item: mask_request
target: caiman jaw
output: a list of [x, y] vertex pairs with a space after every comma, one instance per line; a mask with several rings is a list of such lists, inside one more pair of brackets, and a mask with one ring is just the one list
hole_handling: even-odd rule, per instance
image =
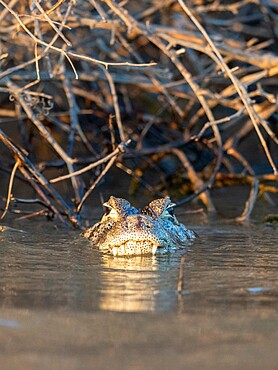
[[124, 243], [121, 245], [112, 247], [110, 250], [114, 256], [139, 255], [155, 254], [157, 250], [158, 246], [157, 244], [152, 241], [146, 240], [142, 240], [138, 241], [128, 241]]

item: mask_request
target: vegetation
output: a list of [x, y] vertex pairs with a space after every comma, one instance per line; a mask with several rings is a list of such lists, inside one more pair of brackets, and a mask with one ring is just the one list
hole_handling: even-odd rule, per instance
[[[1, 173], [8, 178], [8, 189], [2, 187], [3, 209], [2, 219], [14, 203], [39, 203], [41, 208], [31, 215], [47, 214], [77, 226], [82, 224], [79, 215], [84, 203], [115, 167], [131, 176], [133, 192], [140, 185], [156, 196], [175, 190], [181, 204], [199, 196], [209, 211], [215, 209], [209, 190], [212, 186], [230, 185], [242, 183], [251, 185], [250, 197], [240, 220], [248, 218], [259, 193], [276, 192], [277, 170], [277, 143], [278, 6], [275, 0], [206, 1], [198, 0], [187, 2], [181, 0], [149, 1], [76, 0], [30, 1], [0, 0], [0, 20], [1, 56], [0, 83], [1, 105], [0, 111]], [[14, 197], [12, 189], [15, 178], [35, 190], [36, 196], [30, 200]]]

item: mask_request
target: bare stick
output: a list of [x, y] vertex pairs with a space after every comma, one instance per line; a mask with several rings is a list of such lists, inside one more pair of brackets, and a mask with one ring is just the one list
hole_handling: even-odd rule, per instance
[[115, 86], [113, 79], [111, 75], [108, 71], [103, 68], [103, 70], [106, 76], [110, 87], [113, 103], [116, 119], [117, 124], [119, 131], [120, 137], [122, 142], [124, 142], [126, 141], [125, 134], [123, 128], [121, 117], [120, 110], [118, 102], [118, 99], [116, 91]]
[[[175, 148], [170, 151], [177, 156], [183, 165], [186, 169], [188, 174], [188, 176], [196, 192], [198, 192], [202, 189], [205, 188], [202, 180], [197, 174], [193, 167], [190, 163], [185, 154], [185, 153], [178, 149]], [[209, 211], [214, 212], [215, 208], [212, 201], [208, 191], [207, 190], [205, 191], [200, 193], [199, 196]]]
[[[46, 215], [47, 211], [44, 209], [37, 211], [30, 214], [25, 215], [17, 218], [16, 220], [19, 221], [19, 220], [23, 220], [35, 217], [42, 215]], [[49, 216], [49, 214], [47, 214], [48, 218]]]
[[186, 258], [184, 253], [181, 258], [179, 269], [178, 281], [177, 286], [177, 292], [180, 296], [183, 293], [184, 289], [184, 270], [185, 258]]
[[234, 119], [239, 117], [243, 112], [245, 108], [243, 107], [242, 109], [233, 114], [212, 122], [208, 122], [206, 123], [198, 134], [197, 136], [191, 138], [194, 139], [200, 139], [203, 135], [206, 130], [214, 125], [218, 125], [230, 122]]
[[111, 158], [101, 173], [92, 185], [85, 194], [82, 199], [77, 208], [77, 213], [80, 213], [82, 207], [85, 201], [98, 184], [106, 174], [113, 165], [115, 161], [118, 158], [115, 156]]
[[16, 161], [11, 173], [9, 184], [7, 197], [5, 209], [3, 213], [0, 218], [0, 220], [3, 220], [8, 210], [10, 202], [12, 195], [12, 190], [14, 179], [15, 174], [20, 163], [19, 161]]
[[[55, 214], [62, 220], [60, 213], [57, 209], [48, 198], [48, 197], [45, 193], [53, 197], [62, 208], [64, 212], [67, 216], [70, 222], [75, 226], [79, 226], [79, 220], [71, 209], [56, 190], [52, 187], [44, 177], [36, 168], [32, 163], [20, 149], [15, 146], [4, 132], [0, 128], [0, 139], [6, 146], [10, 150], [16, 161], [19, 161], [20, 163], [19, 169], [30, 184], [34, 187], [36, 191], [42, 198], [44, 202], [49, 205]], [[41, 185], [42, 189], [39, 187], [38, 183]], [[36, 181], [33, 180], [36, 179]]]
[[56, 26], [49, 17], [48, 15], [41, 6], [39, 2], [37, 0], [33, 0], [36, 6], [41, 13], [43, 17], [44, 17], [54, 30], [63, 40], [67, 45], [67, 46], [71, 47], [72, 45], [70, 41], [66, 39], [66, 38], [63, 34]]
[[124, 152], [126, 147], [130, 142], [130, 140], [129, 139], [126, 143], [122, 143], [118, 145], [118, 146], [115, 150], [105, 157], [79, 170], [67, 175], [61, 176], [57, 178], [53, 179], [50, 180], [50, 183], [54, 183], [68, 179], [72, 177], [73, 176], [81, 175], [81, 174], [86, 172], [100, 165], [101, 164], [106, 162], [112, 158], [116, 156], [120, 153], [122, 153]]
[[256, 178], [254, 178], [249, 197], [248, 201], [246, 202], [244, 210], [241, 216], [237, 217], [236, 220], [240, 222], [243, 222], [249, 219], [250, 216], [255, 204], [256, 198], [258, 194], [259, 184], [259, 180]]
[[47, 11], [46, 13], [49, 14], [51, 13], [59, 7], [62, 3], [66, 1], [67, 0], [59, 0], [55, 3], [57, 4], [54, 4], [52, 8]]
[[[12, 83], [7, 77], [7, 85], [10, 89], [13, 94], [20, 103], [27, 115], [30, 119], [36, 126], [42, 135], [57, 152], [65, 162], [67, 166], [70, 173], [74, 172], [72, 157], [71, 159], [64, 150], [53, 137], [50, 133], [40, 121], [36, 116], [30, 107], [26, 102], [22, 94], [18, 91], [17, 86]], [[72, 184], [75, 191], [76, 198], [80, 200], [80, 194], [77, 179], [72, 175]]]
[[233, 148], [231, 148], [227, 150], [227, 154], [231, 155], [232, 156], [237, 159], [252, 176], [255, 176], [255, 173], [251, 166], [248, 162], [238, 151]]
[[34, 180], [27, 169], [22, 166], [20, 166], [19, 169], [22, 174], [24, 177], [30, 184], [33, 187], [36, 192], [42, 199], [45, 204], [47, 204], [47, 206], [57, 217], [62, 223], [65, 223], [65, 221], [62, 216], [58, 209], [57, 210], [56, 206], [51, 203], [44, 192]]

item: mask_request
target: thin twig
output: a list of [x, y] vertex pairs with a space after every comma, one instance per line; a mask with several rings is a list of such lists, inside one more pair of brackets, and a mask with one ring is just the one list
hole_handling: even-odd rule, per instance
[[123, 143], [119, 144], [117, 148], [112, 152], [108, 155], [101, 159], [79, 170], [67, 175], [61, 176], [57, 178], [53, 179], [50, 180], [50, 183], [54, 183], [68, 179], [72, 177], [73, 176], [81, 175], [81, 174], [86, 172], [108, 161], [112, 158], [117, 156], [119, 153], [123, 153], [124, 152], [126, 147], [130, 142], [130, 140], [129, 140], [125, 143]]
[[256, 178], [254, 178], [249, 197], [247, 202], [246, 202], [244, 210], [241, 216], [237, 217], [236, 220], [240, 222], [243, 222], [248, 220], [254, 207], [259, 188], [259, 180]]
[[7, 197], [6, 204], [4, 211], [0, 218], [0, 220], [3, 220], [8, 210], [12, 195], [12, 190], [15, 174], [17, 170], [20, 163], [19, 161], [16, 161], [11, 173], [9, 184]]
[[102, 68], [107, 78], [107, 80], [109, 84], [114, 108], [116, 119], [117, 124], [120, 136], [122, 142], [124, 142], [126, 141], [125, 134], [123, 128], [121, 117], [120, 110], [118, 102], [118, 99], [114, 82], [112, 77], [108, 70]]
[[180, 296], [183, 293], [184, 289], [184, 267], [186, 256], [184, 255], [186, 254], [182, 255], [179, 268], [178, 282], [177, 285], [177, 292]]
[[[175, 148], [170, 151], [177, 156], [183, 165], [186, 169], [190, 180], [194, 187], [195, 191], [195, 192], [199, 192], [200, 190], [204, 188], [204, 184], [202, 180], [197, 174], [192, 165], [191, 165], [184, 152], [176, 148]], [[208, 191], [207, 190], [205, 191], [200, 193], [199, 196], [210, 212], [214, 212], [215, 208], [212, 201]]]
[[85, 201], [89, 196], [102, 179], [110, 169], [113, 165], [117, 158], [116, 156], [115, 156], [110, 159], [101, 173], [94, 182], [88, 190], [83, 197], [81, 201], [77, 207], [77, 213], [80, 213], [82, 207]]

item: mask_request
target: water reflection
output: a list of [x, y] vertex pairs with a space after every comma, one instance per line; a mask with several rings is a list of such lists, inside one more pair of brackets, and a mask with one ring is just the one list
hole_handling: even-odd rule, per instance
[[174, 307], [176, 303], [175, 288], [176, 280], [168, 280], [163, 278], [163, 274], [169, 269], [169, 258], [153, 256], [122, 258], [113, 257], [105, 254], [102, 259], [103, 267], [101, 274], [101, 292], [99, 304], [99, 308], [103, 310], [133, 312], [169, 310]]

